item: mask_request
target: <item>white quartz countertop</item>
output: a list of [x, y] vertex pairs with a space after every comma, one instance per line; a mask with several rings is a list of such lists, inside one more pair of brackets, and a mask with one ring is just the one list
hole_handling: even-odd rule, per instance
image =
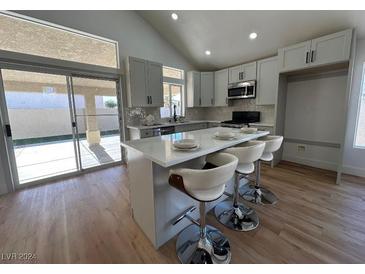
[[[230, 147], [234, 146], [238, 144], [270, 134], [268, 131], [259, 131], [254, 134], [242, 134], [239, 129], [226, 128], [220, 127], [216, 127], [214, 128], [203, 129], [194, 131], [170, 134], [170, 135], [159, 136], [135, 140], [125, 142], [121, 144], [122, 146], [135, 149], [143, 153], [146, 158], [164, 167], [168, 167], [187, 161]], [[194, 139], [199, 143], [200, 147], [198, 150], [188, 152], [184, 151], [175, 151], [172, 146], [174, 140], [185, 139], [185, 138]], [[219, 140], [214, 137], [214, 133], [218, 131], [229, 131], [237, 133], [235, 139], [231, 140]]]
[[255, 127], [274, 127], [274, 123], [270, 123], [260, 122], [258, 123], [250, 123], [250, 126]]
[[140, 130], [157, 128], [173, 126], [181, 125], [185, 125], [203, 123], [220, 123], [220, 121], [206, 120], [193, 120], [191, 121], [171, 123], [167, 122], [149, 126], [145, 125], [127, 125], [127, 128]]

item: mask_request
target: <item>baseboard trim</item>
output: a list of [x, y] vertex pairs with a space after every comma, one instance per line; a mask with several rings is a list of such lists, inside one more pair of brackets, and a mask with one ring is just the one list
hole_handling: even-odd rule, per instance
[[318, 168], [334, 171], [337, 171], [337, 165], [336, 163], [318, 160], [303, 158], [286, 155], [283, 155], [283, 160], [296, 163], [305, 165]]
[[361, 177], [365, 177], [365, 169], [360, 168], [351, 166], [343, 166], [342, 171], [343, 173], [352, 175]]

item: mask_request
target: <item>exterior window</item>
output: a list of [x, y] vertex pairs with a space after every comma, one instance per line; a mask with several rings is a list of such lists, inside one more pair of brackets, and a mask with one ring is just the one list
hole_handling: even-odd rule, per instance
[[179, 79], [183, 80], [184, 78], [184, 71], [182, 70], [169, 67], [164, 66], [163, 69], [163, 76], [165, 77]]
[[164, 99], [164, 107], [160, 107], [160, 112], [161, 118], [168, 118], [173, 116], [174, 110], [174, 106], [176, 106], [176, 113], [179, 117], [184, 115], [184, 71], [178, 69], [167, 67], [163, 67], [163, 75], [164, 81], [163, 85]]
[[0, 12], [0, 50], [4, 50], [9, 51], [62, 60], [114, 68], [119, 68], [117, 50], [118, 46], [117, 42], [78, 31], [66, 28], [42, 21], [11, 13], [5, 12]]
[[365, 63], [363, 67], [363, 72], [361, 88], [359, 99], [359, 109], [358, 113], [357, 128], [355, 138], [355, 146], [365, 148]]

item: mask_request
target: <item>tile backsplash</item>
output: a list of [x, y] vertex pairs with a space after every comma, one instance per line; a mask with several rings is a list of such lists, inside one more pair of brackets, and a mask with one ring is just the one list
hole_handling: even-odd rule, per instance
[[218, 121], [231, 120], [232, 118], [232, 111], [261, 111], [261, 122], [266, 123], [274, 123], [274, 119], [275, 107], [274, 105], [256, 105], [255, 99], [249, 99], [247, 100], [231, 100], [228, 107], [211, 107], [205, 108], [205, 114], [206, 119], [213, 120], [220, 120]]
[[[134, 108], [125, 108], [125, 112], [126, 122], [127, 125], [140, 125], [147, 115], [151, 114], [155, 117], [156, 121], [165, 120], [160, 118], [160, 108], [156, 108], [150, 107], [146, 108], [142, 107], [136, 107]], [[206, 113], [206, 109], [202, 108], [186, 108], [185, 115], [186, 120], [204, 120], [208, 119], [205, 114]]]
[[[235, 100], [231, 101], [229, 107], [213, 107], [191, 108], [186, 108], [186, 112], [185, 114], [186, 120], [215, 120], [219, 121], [230, 120], [232, 116], [232, 111], [261, 111], [261, 122], [268, 123], [274, 123], [274, 105], [260, 106], [256, 105], [254, 98], [251, 100]], [[150, 114], [154, 116], [157, 122], [161, 120], [160, 115], [160, 109], [151, 107], [146, 108], [140, 107], [136, 107], [134, 108], [126, 108], [125, 113], [126, 121], [127, 125], [140, 125], [143, 120], [146, 116]]]

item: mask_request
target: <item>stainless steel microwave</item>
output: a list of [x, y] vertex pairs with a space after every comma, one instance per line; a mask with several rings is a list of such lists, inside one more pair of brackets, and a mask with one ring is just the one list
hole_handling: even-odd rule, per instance
[[256, 98], [256, 81], [244, 81], [246, 82], [241, 82], [229, 84], [228, 87], [228, 94], [227, 98], [230, 99], [252, 99]]

